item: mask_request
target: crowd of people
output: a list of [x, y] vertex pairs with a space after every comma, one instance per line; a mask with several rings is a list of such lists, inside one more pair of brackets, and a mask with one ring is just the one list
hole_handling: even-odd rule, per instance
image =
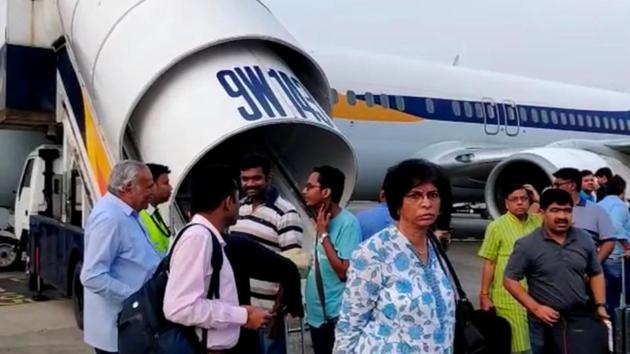
[[[309, 213], [310, 221], [272, 185], [272, 164], [265, 156], [254, 153], [242, 157], [237, 176], [228, 166], [210, 166], [194, 169], [190, 176], [188, 226], [176, 234], [160, 214], [160, 206], [171, 198], [168, 166], [125, 160], [116, 164], [108, 181], [108, 193], [95, 204], [85, 228], [85, 251], [81, 278], [84, 288], [84, 340], [99, 353], [118, 352], [117, 318], [124, 300], [140, 288], [168, 254], [170, 269], [163, 300], [164, 319], [194, 329], [208, 353], [287, 354], [285, 314], [306, 319], [315, 353], [453, 353], [456, 347], [457, 291], [443, 251], [447, 244], [451, 205], [451, 187], [448, 178], [438, 166], [421, 159], [406, 160], [388, 169], [376, 207], [354, 215], [340, 205], [346, 176], [334, 166], [315, 166], [303, 185], [301, 196]], [[630, 213], [624, 199], [626, 182], [606, 167], [594, 173], [564, 167], [555, 172], [552, 186], [539, 194], [531, 184], [517, 183], [505, 190], [505, 214], [490, 223], [478, 254], [483, 260], [479, 301], [480, 311], [496, 313], [510, 324], [512, 353], [579, 353], [566, 349], [567, 327], [588, 328], [592, 336], [571, 338], [574, 348], [587, 348], [590, 354], [608, 346], [605, 321], [609, 320], [620, 303], [622, 258], [630, 248]], [[303, 295], [299, 263], [306, 223], [312, 223], [316, 236]], [[215, 236], [225, 259], [220, 269], [213, 269], [211, 258]], [[218, 298], [208, 297], [214, 273], [219, 272]]]

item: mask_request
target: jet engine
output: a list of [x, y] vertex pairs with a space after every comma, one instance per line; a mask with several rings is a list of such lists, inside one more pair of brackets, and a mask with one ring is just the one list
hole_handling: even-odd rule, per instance
[[617, 174], [630, 181], [630, 170], [619, 160], [579, 149], [543, 147], [523, 151], [510, 156], [495, 166], [488, 176], [485, 188], [485, 198], [488, 211], [494, 219], [505, 212], [505, 205], [506, 189], [512, 184], [531, 184], [540, 192], [551, 185], [553, 178], [552, 174], [557, 170], [564, 167], [572, 167], [580, 170], [588, 169], [594, 172], [601, 167], [609, 167]]

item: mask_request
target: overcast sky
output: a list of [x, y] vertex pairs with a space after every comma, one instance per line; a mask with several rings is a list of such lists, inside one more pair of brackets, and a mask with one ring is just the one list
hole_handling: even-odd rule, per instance
[[338, 47], [381, 52], [450, 64], [459, 53], [461, 66], [502, 72], [630, 92], [630, 0], [534, 0], [524, 1], [502, 0], [432, 0], [388, 0], [384, 1], [362, 0], [262, 0], [280, 20], [307, 49]]

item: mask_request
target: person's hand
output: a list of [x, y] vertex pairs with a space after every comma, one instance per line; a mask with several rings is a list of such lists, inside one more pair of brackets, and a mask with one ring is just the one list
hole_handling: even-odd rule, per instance
[[322, 205], [319, 209], [317, 214], [316, 221], [316, 225], [317, 233], [321, 235], [322, 233], [326, 233], [327, 232], [331, 217], [331, 213], [326, 205]]
[[487, 294], [480, 294], [479, 298], [480, 302], [480, 309], [483, 311], [490, 311], [491, 308], [494, 307], [494, 306], [492, 302]]
[[543, 305], [538, 305], [534, 310], [533, 312], [536, 317], [542, 321], [550, 325], [551, 325], [555, 324], [558, 320], [560, 316], [558, 312], [551, 308], [547, 306]]
[[535, 188], [530, 184], [524, 184], [523, 187], [528, 193], [530, 197], [531, 198], [530, 203], [539, 202], [539, 195]]
[[257, 330], [265, 327], [270, 320], [272, 316], [268, 311], [253, 306], [247, 305], [243, 306], [247, 311], [247, 322], [242, 326], [247, 329]]
[[598, 306], [597, 309], [597, 314], [600, 320], [604, 321], [609, 319], [610, 317], [608, 314], [606, 309], [605, 306]]

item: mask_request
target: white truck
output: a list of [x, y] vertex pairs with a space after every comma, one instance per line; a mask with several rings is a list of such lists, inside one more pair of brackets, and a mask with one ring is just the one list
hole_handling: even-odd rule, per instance
[[244, 152], [255, 151], [265, 153], [275, 162], [274, 183], [306, 216], [297, 185], [306, 179], [313, 166], [327, 164], [340, 168], [347, 175], [343, 201], [349, 200], [356, 178], [355, 152], [327, 115], [330, 109], [328, 82], [320, 67], [295, 41], [260, 2], [253, 0], [188, 0], [184, 3], [169, 0], [137, 1], [98, 1], [59, 0], [54, 7], [56, 14], [42, 17], [59, 21], [61, 35], [53, 45], [56, 57], [56, 121], [60, 128], [59, 145], [43, 145], [31, 153], [25, 163], [16, 198], [16, 229], [20, 247], [27, 255], [30, 285], [40, 292], [44, 283], [58, 288], [74, 299], [77, 324], [82, 325], [82, 288], [79, 279], [83, 253], [83, 228], [91, 208], [106, 191], [107, 176], [116, 161], [128, 158], [170, 166], [174, 193], [165, 210], [173, 227], [178, 228], [184, 223], [189, 199], [187, 176], [196, 166], [218, 163], [233, 165]]

